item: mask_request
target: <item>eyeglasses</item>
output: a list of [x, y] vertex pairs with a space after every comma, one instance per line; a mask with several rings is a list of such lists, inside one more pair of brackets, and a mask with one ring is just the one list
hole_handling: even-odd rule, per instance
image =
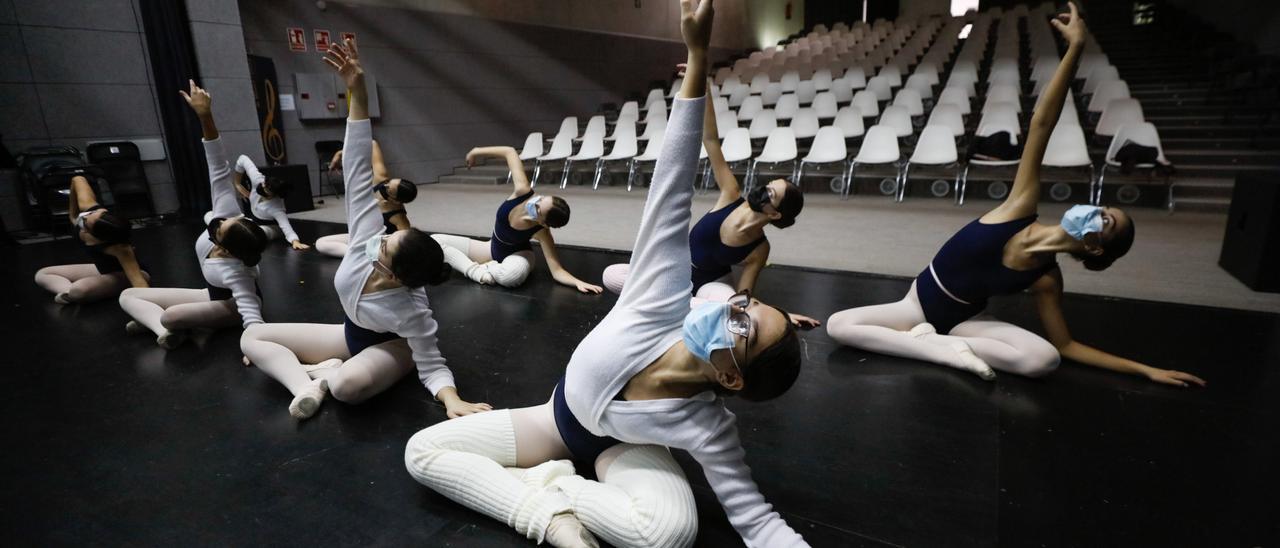
[[[727, 323], [727, 329], [732, 333], [745, 339], [744, 352], [744, 360], [746, 357], [746, 353], [749, 349], [751, 340], [750, 336], [754, 329], [754, 321], [746, 310], [752, 303], [751, 295], [749, 290], [743, 290], [730, 297], [727, 301], [731, 308]], [[730, 354], [740, 374], [742, 370], [731, 347]]]

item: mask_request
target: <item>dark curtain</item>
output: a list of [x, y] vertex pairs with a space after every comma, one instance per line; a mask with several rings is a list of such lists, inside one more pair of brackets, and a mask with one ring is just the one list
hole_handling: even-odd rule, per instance
[[848, 24], [861, 20], [863, 0], [806, 0], [804, 8], [805, 12], [805, 29], [811, 29], [818, 24], [823, 24], [830, 28], [835, 22], [844, 22]]
[[868, 0], [867, 9], [867, 21], [870, 23], [878, 19], [893, 20], [899, 16], [900, 5], [898, 0]]
[[197, 79], [199, 74], [189, 22], [184, 2], [171, 0], [139, 0], [161, 118], [161, 122], [182, 216], [199, 215], [211, 208], [208, 175], [203, 149], [200, 141], [201, 129], [198, 121], [177, 91], [188, 89], [188, 79]]

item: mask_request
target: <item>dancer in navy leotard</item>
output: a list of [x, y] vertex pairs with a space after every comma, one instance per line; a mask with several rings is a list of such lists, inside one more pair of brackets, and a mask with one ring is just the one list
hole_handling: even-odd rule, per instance
[[446, 261], [456, 270], [475, 282], [487, 285], [495, 284], [507, 287], [517, 287], [526, 280], [535, 261], [531, 240], [538, 240], [554, 281], [586, 293], [601, 294], [602, 288], [579, 279], [567, 271], [560, 262], [552, 233], [552, 228], [559, 228], [568, 224], [570, 213], [567, 203], [561, 197], [535, 194], [525, 173], [518, 153], [512, 147], [482, 147], [472, 149], [466, 156], [466, 165], [471, 168], [480, 158], [491, 157], [504, 159], [509, 167], [514, 188], [511, 194], [498, 208], [490, 240], [486, 242], [455, 235], [437, 234], [432, 235], [444, 248]]
[[[407, 230], [411, 228], [404, 205], [413, 201], [418, 193], [416, 185], [407, 179], [391, 177], [385, 164], [378, 140], [372, 140], [371, 161], [375, 184], [372, 189], [384, 222], [384, 233], [389, 235], [399, 230]], [[315, 249], [322, 254], [341, 259], [346, 256], [350, 243], [349, 233], [340, 233], [321, 237], [316, 240]], [[332, 171], [341, 171], [343, 151], [339, 150], [332, 159], [328, 168]]]
[[[771, 247], [763, 229], [767, 223], [783, 230], [793, 224], [804, 206], [803, 192], [798, 186], [784, 179], [776, 179], [743, 195], [736, 178], [722, 153], [713, 107], [709, 101], [703, 120], [703, 145], [720, 191], [717, 203], [691, 229], [689, 236], [692, 271], [693, 295], [696, 299], [722, 301], [740, 290], [754, 290], [759, 274], [767, 264]], [[629, 264], [611, 264], [603, 273], [603, 285], [612, 292], [621, 294], [630, 270]], [[799, 327], [814, 327], [821, 324], [816, 320], [800, 314], [791, 314]]]
[[[1063, 277], [1054, 257], [1059, 253], [1070, 253], [1091, 270], [1103, 270], [1128, 251], [1134, 236], [1134, 223], [1121, 209], [1075, 206], [1058, 224], [1036, 223], [1040, 187], [1039, 170], [1050, 135], [1057, 122], [1084, 40], [1086, 29], [1073, 4], [1070, 15], [1061, 15], [1052, 22], [1070, 45], [1035, 111], [1012, 191], [1001, 205], [963, 228], [944, 244], [930, 264], [919, 274], [904, 300], [893, 303], [856, 308], [836, 313], [828, 321], [828, 333], [839, 342], [881, 353], [918, 359], [971, 371], [987, 379], [995, 378], [993, 369], [1030, 376], [1042, 376], [1056, 369], [1061, 356], [1083, 364], [1146, 377], [1155, 382], [1183, 386], [1205, 382], [1189, 373], [1159, 369], [1098, 350], [1072, 339], [1061, 309]], [[1025, 329], [981, 315], [989, 297], [1027, 290], [1034, 292], [1048, 341]]]
[[129, 287], [149, 288], [148, 277], [136, 259], [134, 247], [130, 243], [131, 226], [128, 221], [113, 214], [97, 202], [96, 196], [88, 180], [83, 175], [74, 175], [71, 180], [68, 213], [69, 220], [77, 229], [77, 235], [92, 263], [49, 266], [40, 269], [35, 276], [35, 283], [55, 295], [54, 301], [60, 304], [86, 303], [112, 297]]

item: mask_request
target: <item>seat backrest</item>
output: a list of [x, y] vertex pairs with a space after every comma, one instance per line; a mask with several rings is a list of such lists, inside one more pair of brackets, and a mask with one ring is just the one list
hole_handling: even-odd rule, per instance
[[603, 136], [606, 130], [605, 123], [605, 117], [602, 115], [595, 115], [590, 118], [586, 127], [583, 133], [583, 139], [586, 139], [592, 136]]
[[935, 64], [931, 62], [925, 61], [917, 65], [912, 74], [912, 76], [919, 76], [926, 80], [930, 86], [938, 84], [940, 80], [938, 70]]
[[737, 118], [742, 121], [748, 121], [753, 119], [763, 108], [763, 103], [760, 96], [754, 95], [746, 98], [738, 110], [737, 114]]
[[905, 137], [911, 135], [913, 131], [912, 125], [909, 113], [904, 107], [892, 105], [885, 108], [882, 113], [879, 120], [878, 125], [883, 125], [894, 130], [898, 137]]
[[722, 152], [726, 162], [735, 162], [745, 160], [751, 157], [752, 149], [750, 139], [750, 134], [748, 128], [737, 128], [724, 133], [724, 140], [722, 144]]
[[614, 143], [609, 155], [617, 157], [630, 157], [636, 155], [638, 150], [638, 141], [634, 122], [630, 121], [621, 121], [615, 127], [613, 134]]
[[1078, 125], [1060, 124], [1053, 130], [1048, 141], [1041, 165], [1052, 167], [1075, 167], [1091, 165], [1085, 138], [1083, 131]]
[[656, 102], [661, 102], [665, 104], [665, 98], [663, 90], [660, 88], [655, 88], [650, 90], [646, 98], [645, 103], [646, 107], [652, 108], [649, 106]]
[[1105, 157], [1107, 162], [1113, 163], [1117, 153], [1126, 143], [1130, 142], [1143, 146], [1156, 148], [1158, 153], [1157, 158], [1162, 163], [1167, 161], [1164, 155], [1163, 148], [1156, 127], [1150, 122], [1126, 124], [1118, 128], [1110, 144]]
[[812, 79], [816, 91], [824, 91], [830, 89], [833, 80], [831, 71], [826, 68], [821, 68], [816, 70]]
[[910, 76], [905, 83], [904, 88], [914, 90], [922, 98], [931, 98], [933, 94], [932, 91], [932, 85], [928, 80], [927, 76], [918, 73]]
[[746, 100], [751, 97], [749, 87], [745, 86], [739, 86], [732, 91], [729, 96], [728, 103], [729, 107], [738, 107], [743, 105]]
[[866, 90], [873, 94], [877, 101], [889, 101], [892, 97], [891, 84], [887, 78], [879, 75], [868, 80]]
[[637, 101], [628, 101], [623, 104], [618, 116], [618, 119], [628, 118], [633, 120], [637, 120], [639, 115], [639, 106]]
[[901, 70], [896, 64], [890, 63], [881, 68], [877, 76], [882, 77], [888, 82], [891, 87], [897, 87], [902, 85]]
[[783, 92], [782, 84], [774, 82], [767, 85], [761, 95], [762, 103], [766, 106], [768, 106], [776, 104]]
[[905, 87], [899, 90], [893, 101], [893, 105], [904, 107], [910, 116], [921, 116], [924, 112], [922, 99], [918, 91]]
[[955, 137], [950, 128], [940, 125], [929, 125], [923, 129], [909, 162], [924, 164], [945, 164], [957, 162], [958, 158], [955, 142]]
[[963, 89], [959, 88], [949, 87], [942, 90], [935, 104], [952, 104], [956, 106], [962, 114], [969, 114], [971, 111], [971, 106], [969, 98]]
[[769, 83], [769, 77], [767, 73], [757, 73], [752, 77], [749, 88], [751, 94], [759, 94], [763, 92], [765, 88]]
[[648, 140], [642, 156], [645, 158], [652, 160], [656, 160], [662, 148], [665, 137], [665, 127], [664, 125], [663, 130], [651, 136]]
[[800, 104], [811, 104], [816, 96], [817, 92], [817, 89], [813, 80], [801, 80], [798, 84], [796, 94]]
[[794, 92], [800, 80], [800, 77], [798, 71], [793, 69], [785, 72], [782, 76], [780, 83], [783, 92]]
[[838, 110], [836, 98], [832, 92], [826, 91], [817, 94], [812, 104], [812, 106], [818, 117], [823, 119], [835, 117]]
[[1122, 80], [1117, 79], [1101, 82], [1090, 99], [1087, 109], [1090, 112], [1102, 112], [1111, 101], [1115, 99], [1130, 98], [1130, 90], [1126, 82]]
[[557, 133], [557, 138], [561, 135], [567, 134], [570, 139], [576, 138], [578, 135], [578, 121], [576, 116], [570, 116], [565, 118], [564, 118]]
[[661, 101], [659, 102], [650, 104], [645, 117], [645, 123], [651, 123], [659, 118], [665, 120], [668, 116], [666, 103]]
[[1137, 99], [1129, 98], [1112, 100], [1104, 110], [1095, 129], [1096, 135], [1113, 136], [1120, 127], [1127, 124], [1144, 122], [1145, 119], [1141, 105]]
[[856, 66], [846, 69], [843, 78], [845, 78], [853, 90], [857, 90], [864, 89], [867, 84], [867, 79], [865, 71], [861, 66]]
[[781, 96], [778, 101], [774, 109], [777, 119], [782, 120], [787, 120], [791, 119], [799, 108], [799, 101], [795, 94], [789, 93]]
[[730, 130], [738, 127], [737, 115], [732, 111], [715, 112], [717, 128], [721, 136]]
[[833, 125], [841, 130], [845, 138], [850, 138], [862, 136], [865, 132], [865, 128], [862, 115], [857, 107], [851, 105], [841, 108], [837, 113]]
[[718, 113], [724, 112], [730, 110], [728, 99], [725, 97], [715, 97], [713, 101], [714, 111]]
[[575, 136], [562, 130], [554, 137], [549, 151], [545, 156], [560, 157], [567, 156], [572, 154], [572, 140]]
[[[542, 132], [532, 132], [527, 137], [519, 155], [521, 159], [526, 159], [535, 158], [542, 155], [544, 145]], [[621, 122], [619, 125], [623, 125]]]
[[963, 118], [959, 107], [950, 103], [944, 103], [935, 106], [931, 112], [928, 120], [927, 125], [940, 125], [948, 128], [954, 136], [958, 137], [964, 135], [965, 129]]
[[1085, 83], [1081, 93], [1088, 94], [1094, 93], [1102, 82], [1119, 79], [1118, 71], [1114, 65], [1102, 65], [1094, 68]]
[[764, 109], [753, 118], [749, 127], [749, 131], [751, 139], [759, 139], [766, 138], [777, 126], [777, 120], [774, 111], [769, 109]]
[[775, 162], [791, 160], [795, 159], [797, 155], [796, 136], [790, 127], [776, 127], [769, 133], [762, 151], [757, 160], [768, 162]]
[[900, 159], [900, 151], [896, 132], [891, 128], [880, 125], [874, 125], [866, 132], [859, 150], [854, 160], [859, 163], [882, 163], [895, 162]]
[[649, 139], [658, 134], [665, 132], [666, 126], [667, 128], [668, 119], [664, 117], [655, 119], [647, 123], [644, 130], [640, 135], [640, 140]]
[[1020, 94], [1017, 88], [1010, 85], [993, 85], [987, 92], [984, 107], [991, 104], [999, 102], [1007, 102], [1014, 106], [1016, 112], [1021, 112], [1020, 101]]
[[804, 139], [814, 137], [819, 129], [819, 121], [816, 112], [811, 108], [806, 107], [798, 109], [793, 118], [790, 124], [794, 134], [797, 139]]
[[603, 132], [597, 133], [584, 132], [584, 136], [578, 152], [577, 156], [581, 158], [594, 159], [604, 154], [604, 137]]
[[667, 97], [674, 97], [682, 86], [684, 78], [682, 77], [677, 77], [673, 82], [667, 94]]
[[879, 115], [879, 105], [873, 92], [869, 90], [865, 89], [854, 94], [851, 104], [856, 107], [864, 117], [875, 117]]
[[853, 93], [853, 89], [848, 80], [842, 77], [833, 80], [831, 88], [831, 93], [835, 96], [837, 103], [846, 103], [852, 100]]
[[845, 143], [845, 137], [840, 127], [826, 126], [818, 129], [808, 153], [805, 157], [804, 161], [819, 163], [842, 161], [847, 158], [848, 153]]

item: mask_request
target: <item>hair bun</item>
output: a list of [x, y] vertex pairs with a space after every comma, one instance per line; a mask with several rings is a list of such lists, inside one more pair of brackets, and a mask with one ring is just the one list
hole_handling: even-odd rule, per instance
[[443, 284], [450, 278], [452, 271], [452, 267], [446, 262], [442, 262], [441, 267], [436, 273], [427, 280], [428, 285], [434, 286]]

